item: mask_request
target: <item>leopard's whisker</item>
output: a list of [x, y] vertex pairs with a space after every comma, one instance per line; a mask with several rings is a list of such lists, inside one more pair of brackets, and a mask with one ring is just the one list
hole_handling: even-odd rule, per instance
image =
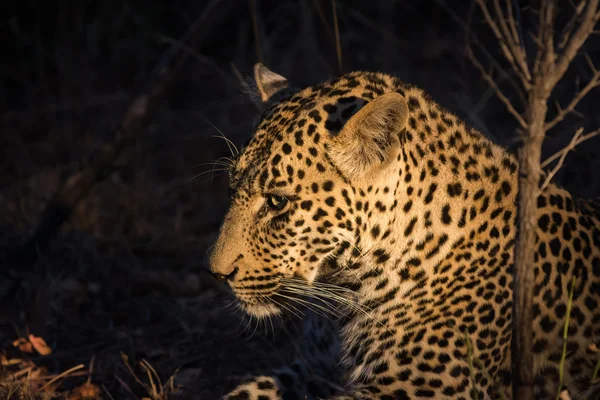
[[[380, 325], [380, 326], [385, 327], [385, 325], [375, 317], [372, 313], [373, 310], [357, 302], [342, 296], [340, 296], [333, 294], [335, 301], [347, 306], [352, 311], [354, 311], [364, 316]], [[315, 298], [327, 304], [324, 300], [330, 300], [331, 293], [320, 291], [313, 287], [312, 288], [306, 284], [294, 287], [290, 287], [289, 284], [283, 287], [287, 290], [297, 294], [304, 295]]]
[[312, 282], [309, 286], [304, 279], [299, 278], [295, 277], [286, 277], [281, 280], [288, 282], [296, 282], [296, 283], [311, 287], [319, 287], [328, 288], [336, 291], [343, 292], [356, 295], [356, 293], [354, 290], [338, 285], [324, 282], [316, 281]]
[[[368, 316], [368, 312], [362, 309], [362, 307], [354, 302], [339, 296], [333, 296], [331, 293], [321, 292], [317, 290], [312, 290], [305, 288], [295, 287], [286, 287], [286, 290], [294, 293], [307, 296], [320, 301], [329, 305], [331, 304], [327, 302], [332, 301], [341, 305], [345, 305], [349, 309]], [[340, 310], [332, 305], [330, 306], [337, 311]]]
[[287, 299], [287, 300], [296, 302], [311, 310], [321, 316], [328, 319], [330, 315], [336, 316], [335, 312], [320, 305], [311, 302], [301, 298], [293, 296], [291, 296], [281, 293], [281, 292], [285, 290], [281, 290], [275, 295]]
[[196, 175], [189, 179], [190, 181], [195, 179], [199, 177], [208, 173], [223, 172], [228, 172], [228, 170], [223, 168], [218, 168], [220, 169], [214, 169], [206, 171], [203, 172]]
[[[340, 311], [341, 302], [330, 301], [332, 300], [326, 296], [319, 295], [318, 293], [314, 293], [308, 292], [299, 288], [282, 287], [281, 291], [291, 294], [296, 295], [308, 297], [310, 299], [301, 298], [303, 302], [309, 303], [313, 305], [322, 309], [326, 309], [331, 313], [339, 314], [341, 310]], [[314, 302], [318, 300], [318, 303]]]
[[316, 293], [320, 295], [328, 296], [343, 303], [354, 306], [364, 307], [355, 300], [351, 298], [358, 296], [354, 291], [334, 285], [321, 286], [313, 282], [313, 284], [309, 285], [302, 281], [298, 280], [284, 278], [282, 281], [283, 284], [288, 286]]
[[225, 157], [221, 157], [216, 160], [212, 162], [206, 163], [197, 164], [195, 167], [199, 167], [211, 165], [210, 166], [217, 164], [217, 165], [221, 165], [226, 167], [230, 167], [232, 166], [234, 162], [231, 158], [224, 156]]
[[347, 297], [337, 294], [333, 291], [325, 289], [313, 287], [299, 285], [292, 283], [287, 283], [285, 287], [295, 289], [306, 294], [313, 295], [317, 297], [323, 297], [337, 301], [349, 305], [354, 306], [358, 304]]
[[207, 119], [204, 120], [211, 125], [220, 135], [213, 135], [213, 137], [218, 138], [225, 140], [228, 147], [233, 157], [236, 157], [239, 153], [239, 151], [236, 145], [229, 139], [224, 135], [224, 133], [211, 122]]
[[[300, 319], [305, 315], [301, 311], [294, 307], [291, 310], [288, 306], [292, 307], [290, 306], [292, 305], [287, 305], [277, 301], [274, 297], [274, 295], [270, 295], [272, 296], [261, 296], [261, 299], [262, 298], [273, 303], [289, 312], [294, 315]], [[297, 314], [300, 313], [301, 315]]]

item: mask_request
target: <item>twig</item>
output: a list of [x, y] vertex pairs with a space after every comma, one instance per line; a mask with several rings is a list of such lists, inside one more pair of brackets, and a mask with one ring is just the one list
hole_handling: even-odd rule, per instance
[[257, 9], [256, 4], [256, 0], [250, 0], [250, 6], [252, 21], [255, 43], [255, 50], [257, 61], [263, 63], [264, 61], [261, 48], [260, 41], [260, 37], [258, 21]]
[[41, 392], [48, 387], [53, 383], [62, 378], [67, 376], [73, 372], [74, 372], [85, 367], [84, 366], [83, 364], [80, 364], [67, 370], [61, 373], [40, 387], [39, 391]]
[[[511, 35], [512, 35], [512, 40], [520, 46], [525, 50], [519, 34], [516, 27], [517, 21], [513, 14], [513, 0], [507, 0], [507, 10], [508, 16], [506, 21], [509, 26]], [[519, 11], [519, 5], [517, 2], [515, 5], [516, 10]], [[525, 59], [527, 59], [526, 54], [525, 55]]]
[[342, 74], [343, 72], [343, 64], [341, 43], [340, 36], [338, 20], [336, 2], [335, 0], [331, 0], [332, 9], [333, 15], [334, 28], [335, 36], [336, 51], [339, 73]]
[[128, 386], [124, 380], [117, 375], [115, 375], [115, 378], [121, 385], [133, 398], [137, 398], [137, 397], [130, 387]]
[[324, 11], [319, 0], [312, 0], [312, 5], [316, 12], [331, 42], [334, 42], [335, 40], [334, 34], [328, 22]]
[[[485, 378], [490, 382], [494, 382], [494, 380], [487, 370], [485, 366], [481, 360], [477, 358], [473, 358], [473, 361], [476, 366], [481, 370]], [[497, 393], [499, 399], [502, 400], [506, 400], [506, 396], [504, 394], [502, 387], [497, 387], [496, 390], [496, 395]]]
[[563, 49], [567, 44], [574, 29], [576, 23], [578, 19], [581, 15], [585, 6], [585, 2], [581, 1], [575, 8], [573, 15], [567, 24], [566, 24], [558, 44], [559, 49]]
[[545, 161], [541, 163], [541, 168], [545, 168], [557, 159], [561, 157], [564, 152], [568, 152], [574, 149], [578, 145], [600, 134], [600, 128], [587, 134], [579, 137], [575, 142], [571, 143], [567, 146], [546, 159]]
[[95, 355], [91, 357], [90, 364], [88, 368], [88, 376], [87, 383], [91, 383], [92, 376], [94, 368], [95, 359]]
[[[515, 92], [519, 97], [521, 103], [525, 104], [526, 100], [523, 95], [522, 89], [513, 78], [512, 76], [508, 74], [497, 60], [490, 53], [475, 33], [470, 29], [471, 23], [471, 10], [467, 21], [456, 13], [445, 0], [436, 0], [438, 4], [444, 7], [444, 8], [459, 27], [464, 29], [467, 38], [470, 43], [474, 43], [491, 65], [501, 76], [503, 80], [507, 80], [513, 88]], [[470, 44], [466, 47], [472, 52]]]
[[473, 359], [474, 359], [473, 351], [473, 347], [467, 332], [464, 336], [467, 349], [467, 358], [469, 373], [469, 378], [471, 385], [471, 389], [470, 394], [472, 399], [478, 399], [479, 396], [475, 379], [476, 376], [475, 371]]
[[588, 63], [593, 73], [593, 75], [589, 82], [585, 85], [583, 89], [577, 93], [571, 101], [566, 108], [559, 110], [558, 114], [550, 121], [545, 124], [545, 130], [547, 131], [551, 129], [556, 125], [562, 121], [569, 113], [573, 112], [578, 103], [593, 89], [598, 86], [600, 86], [600, 71], [595, 68], [591, 60], [587, 54], [585, 56]]
[[572, 276], [571, 285], [567, 307], [566, 314], [566, 318], [563, 331], [563, 344], [560, 362], [559, 367], [559, 380], [557, 392], [556, 396], [556, 400], [560, 399], [560, 395], [564, 382], [564, 366], [566, 358], [567, 350], [568, 330], [573, 299], [574, 291], [576, 280], [576, 276]]
[[509, 112], [515, 118], [522, 129], [527, 129], [527, 123], [518, 111], [514, 107], [511, 102], [504, 94], [490, 74], [486, 71], [482, 65], [476, 58], [474, 54], [469, 47], [467, 50], [467, 56], [473, 64], [479, 71], [486, 82], [490, 87], [494, 89], [497, 97], [502, 101]]
[[121, 353], [121, 356], [123, 363], [130, 374], [135, 380], [138, 384], [144, 387], [146, 387], [145, 383], [139, 379], [139, 378], [132, 368], [129, 363], [129, 358], [125, 353]]
[[[494, 34], [499, 44], [505, 59], [510, 63], [513, 70], [521, 80], [523, 86], [527, 91], [531, 86], [531, 74], [527, 65], [524, 61], [524, 54], [521, 53], [521, 47], [516, 45], [510, 38], [510, 35], [506, 37], [490, 13], [485, 0], [476, 0], [476, 1], [484, 15], [487, 24]], [[498, 15], [501, 20], [504, 18], [503, 15]]]
[[596, 363], [590, 382], [591, 384], [595, 384], [598, 377], [598, 375], [600, 371], [600, 357], [599, 357]]
[[[499, 0], [494, 0], [493, 3], [496, 15], [498, 20], [498, 24], [503, 36], [507, 42], [509, 49], [513, 55], [521, 73], [526, 82], [531, 82], [531, 75], [526, 60], [524, 49], [519, 41], [518, 35], [514, 34], [506, 21], [506, 18], [503, 13]], [[511, 12], [511, 1], [507, 1], [509, 12]], [[514, 27], [514, 20], [511, 26]], [[525, 83], [523, 87], [527, 87]]]
[[542, 192], [548, 185], [552, 179], [558, 171], [562, 166], [565, 159], [570, 149], [572, 149], [576, 146], [575, 143], [577, 142], [583, 131], [583, 128], [579, 128], [573, 137], [568, 145], [564, 148], [556, 165], [548, 174], [545, 180], [541, 186], [539, 190], [538, 194]]
[[590, 0], [587, 2], [587, 8], [584, 13], [580, 24], [577, 30], [573, 32], [566, 44], [563, 51], [556, 62], [553, 72], [548, 78], [547, 86], [553, 88], [560, 79], [561, 79], [579, 50], [583, 44], [594, 30], [596, 24], [600, 18], [600, 13], [598, 10], [599, 0]]
[[[108, 397], [110, 400], [114, 400], [113, 396], [110, 394], [108, 390], [104, 384], [102, 384], [102, 389], [103, 387], [104, 392]], [[120, 382], [122, 382], [121, 380]]]

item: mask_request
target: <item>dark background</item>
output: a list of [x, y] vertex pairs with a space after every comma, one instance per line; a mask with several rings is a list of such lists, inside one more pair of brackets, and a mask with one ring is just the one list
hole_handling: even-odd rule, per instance
[[[190, 53], [187, 62], [147, 129], [120, 154], [115, 172], [90, 192], [44, 250], [34, 268], [26, 271], [7, 262], [0, 266], [0, 350], [7, 359], [27, 358], [41, 375], [40, 380], [11, 380], [10, 375], [24, 366], [0, 367], [0, 391], [12, 384], [34, 389], [54, 375], [83, 362], [86, 367], [51, 389], [66, 395], [88, 379], [100, 390], [102, 398], [135, 398], [149, 395], [126, 368], [120, 354], [126, 354], [135, 373], [148, 383], [137, 362], [146, 359], [164, 382], [178, 370], [174, 382], [183, 386], [176, 398], [215, 398], [247, 373], [285, 362], [292, 347], [297, 321], [258, 326], [225, 306], [231, 297], [204, 272], [201, 258], [214, 237], [227, 206], [227, 174], [211, 163], [230, 154], [226, 142], [213, 136], [223, 134], [239, 146], [250, 136], [259, 111], [241, 85], [251, 74], [253, 65], [258, 59], [299, 87], [318, 82], [340, 73], [358, 69], [388, 72], [425, 89], [433, 99], [512, 151], [518, 144], [515, 122], [464, 55], [467, 44], [466, 27], [492, 55], [501, 60], [497, 43], [470, 1], [386, 1], [336, 0], [343, 64], [338, 67], [332, 2], [324, 0], [117, 1], [48, 1], [24, 0], [0, 8], [1, 63], [0, 68], [0, 255], [24, 241], [33, 231], [45, 205], [67, 177], [75, 171], [81, 159], [110, 140], [131, 101], [149, 81], [166, 51], [178, 43]], [[598, 196], [598, 137], [570, 154], [556, 179], [579, 196]], [[548, 135], [544, 153], [547, 157], [566, 145], [577, 128], [599, 129], [598, 90], [594, 89], [571, 116]], [[578, 58], [554, 94], [563, 106], [591, 76], [584, 58]], [[54, 352], [50, 355], [21, 354], [11, 342], [30, 333], [43, 337]], [[537, 17], [531, 4], [520, 1], [524, 36], [529, 38]], [[206, 19], [191, 45], [180, 41], [203, 12]], [[591, 60], [599, 59], [600, 44], [595, 36], [584, 47]], [[563, 24], [570, 15], [571, 3], [562, 0], [557, 25]], [[501, 80], [500, 86], [509, 92], [511, 87]]]

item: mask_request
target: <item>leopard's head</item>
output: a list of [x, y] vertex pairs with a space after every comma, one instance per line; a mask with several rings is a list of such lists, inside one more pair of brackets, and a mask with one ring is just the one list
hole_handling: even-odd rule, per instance
[[356, 72], [301, 90], [292, 89], [285, 78], [258, 64], [254, 67], [256, 85], [266, 109], [255, 129], [251, 139], [235, 160], [230, 171], [230, 207], [210, 256], [211, 271], [216, 277], [228, 283], [245, 311], [258, 317], [277, 314], [286, 309], [286, 302], [308, 292], [299, 289], [299, 285], [311, 286], [329, 269], [328, 265], [346, 252], [351, 252], [357, 239], [357, 228], [367, 216], [363, 210], [356, 210], [357, 199], [374, 182], [386, 176], [388, 163], [399, 154], [399, 134], [407, 123], [408, 106], [394, 78], [381, 74]]

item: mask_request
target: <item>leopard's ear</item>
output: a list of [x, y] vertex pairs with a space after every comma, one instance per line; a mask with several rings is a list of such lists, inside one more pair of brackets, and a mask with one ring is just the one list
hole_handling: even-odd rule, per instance
[[407, 103], [404, 97], [398, 93], [392, 92], [380, 96], [369, 102], [350, 118], [344, 125], [338, 135], [332, 138], [329, 146], [330, 156], [335, 165], [350, 179], [360, 178], [386, 161], [394, 144], [399, 143], [398, 135], [405, 127], [408, 121], [409, 111]]
[[254, 76], [256, 85], [263, 103], [267, 102], [273, 95], [283, 89], [287, 88], [289, 85], [288, 80], [284, 77], [271, 71], [261, 63], [256, 63], [254, 67]]

